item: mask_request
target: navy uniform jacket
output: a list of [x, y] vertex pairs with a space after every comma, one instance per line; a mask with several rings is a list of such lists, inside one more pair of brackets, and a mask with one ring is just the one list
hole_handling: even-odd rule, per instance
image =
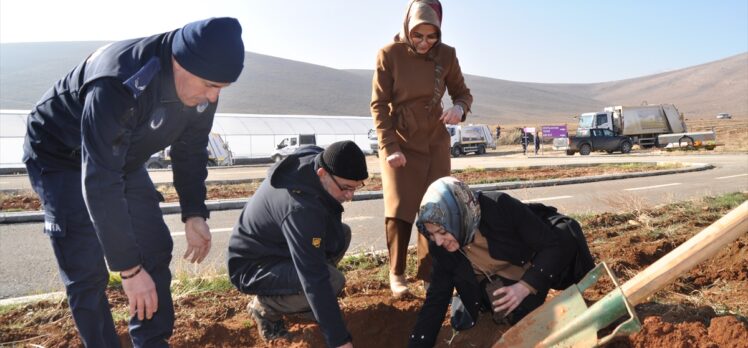
[[24, 161], [33, 160], [45, 171], [73, 170], [82, 172], [83, 196], [110, 267], [115, 272], [141, 264], [139, 249], [134, 238], [126, 199], [123, 177], [134, 170], [142, 170], [144, 164], [152, 154], [170, 145], [174, 176], [174, 184], [179, 194], [183, 220], [191, 216], [209, 217], [204, 203], [208, 136], [212, 126], [216, 104], [203, 104], [192, 108], [184, 106], [177, 96], [172, 69], [171, 43], [174, 31], [145, 38], [116, 42], [100, 48], [48, 90], [29, 115], [24, 150]]
[[[268, 284], [261, 279], [267, 272], [263, 267], [279, 262], [293, 262], [301, 285], [328, 344], [335, 347], [351, 340], [350, 335], [345, 326], [335, 293], [329, 279], [328, 260], [345, 249], [345, 240], [342, 223], [343, 206], [324, 189], [317, 175], [314, 160], [323, 150], [318, 147], [311, 146], [302, 148], [271, 169], [266, 179], [246, 205], [233, 232], [229, 242], [228, 271], [234, 285], [249, 283], [249, 292], [261, 295], [298, 294], [301, 290], [284, 281], [288, 275], [274, 275], [273, 289], [264, 289], [259, 283]], [[239, 279], [248, 276], [251, 280]]]

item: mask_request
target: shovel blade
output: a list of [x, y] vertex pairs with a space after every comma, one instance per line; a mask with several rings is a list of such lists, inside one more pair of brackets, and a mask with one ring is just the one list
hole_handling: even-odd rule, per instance
[[[639, 323], [632, 308], [628, 304], [618, 286], [617, 282], [605, 264], [601, 263], [587, 274], [583, 280], [560, 293], [540, 307], [536, 309], [507, 331], [493, 347], [594, 347], [607, 341], [614, 335], [638, 330]], [[606, 271], [616, 285], [616, 291], [611, 292], [592, 306], [588, 307], [582, 295], [585, 289], [597, 282]], [[625, 322], [609, 336], [602, 339], [598, 338], [598, 331], [608, 326], [624, 315], [628, 311], [631, 318]]]

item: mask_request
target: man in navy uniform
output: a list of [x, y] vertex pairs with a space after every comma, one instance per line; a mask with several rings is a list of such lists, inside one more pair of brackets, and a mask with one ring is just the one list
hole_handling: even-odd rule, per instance
[[248, 307], [262, 337], [265, 341], [288, 336], [282, 316], [295, 313], [318, 322], [328, 345], [332, 347], [352, 347], [351, 337], [345, 326], [336, 297], [344, 289], [345, 277], [336, 267], [348, 248], [351, 240], [351, 229], [341, 221], [343, 209], [341, 203], [352, 199], [354, 191], [362, 186], [368, 175], [365, 157], [358, 145], [351, 141], [342, 141], [331, 144], [324, 150], [315, 146], [303, 147], [270, 169], [267, 178], [246, 205], [229, 240], [228, 269], [232, 283], [242, 292], [257, 295]]
[[188, 247], [184, 257], [192, 262], [202, 262], [211, 248], [211, 236], [206, 220], [210, 216], [206, 207], [207, 145], [220, 90], [237, 80], [243, 68], [244, 50], [239, 22], [233, 18], [213, 18], [187, 24], [183, 28], [149, 37], [112, 43], [97, 50], [49, 89], [29, 114], [24, 149], [24, 159], [32, 185], [43, 202], [45, 213], [45, 233], [49, 235], [74, 320], [83, 343], [88, 347], [120, 347], [105, 291], [108, 280], [108, 268], [121, 274], [123, 289], [128, 298], [131, 317], [129, 325], [130, 335], [135, 347], [168, 346], [174, 323], [174, 311], [170, 291], [171, 274], [169, 268], [173, 242], [158, 205], [163, 198], [155, 189], [144, 166], [150, 155], [171, 144], [174, 181], [179, 196]]

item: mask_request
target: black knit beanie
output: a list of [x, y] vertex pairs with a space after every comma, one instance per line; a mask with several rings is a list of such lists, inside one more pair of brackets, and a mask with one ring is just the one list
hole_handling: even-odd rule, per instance
[[317, 163], [328, 172], [336, 176], [346, 179], [360, 181], [368, 178], [368, 174], [365, 156], [357, 144], [351, 141], [341, 141], [330, 144], [317, 158]]
[[220, 18], [213, 18], [189, 23], [175, 33], [172, 45], [172, 54], [178, 63], [188, 71], [196, 76], [210, 81], [222, 83], [231, 83], [236, 81], [243, 69], [244, 55], [244, 45], [241, 37], [242, 31], [240, 23], [235, 18], [224, 17]]

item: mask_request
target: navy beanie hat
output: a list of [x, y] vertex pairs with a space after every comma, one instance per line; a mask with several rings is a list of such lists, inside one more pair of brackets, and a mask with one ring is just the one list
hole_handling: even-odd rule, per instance
[[317, 164], [322, 167], [328, 172], [336, 176], [346, 179], [359, 181], [368, 178], [368, 174], [365, 156], [357, 144], [351, 141], [340, 141], [330, 144], [317, 158]]
[[177, 30], [172, 43], [172, 53], [177, 62], [189, 72], [199, 77], [213, 82], [226, 83], [231, 83], [237, 80], [243, 68], [244, 56], [245, 55], [243, 42], [241, 37], [242, 29], [237, 19], [228, 17], [221, 17], [192, 22]]

